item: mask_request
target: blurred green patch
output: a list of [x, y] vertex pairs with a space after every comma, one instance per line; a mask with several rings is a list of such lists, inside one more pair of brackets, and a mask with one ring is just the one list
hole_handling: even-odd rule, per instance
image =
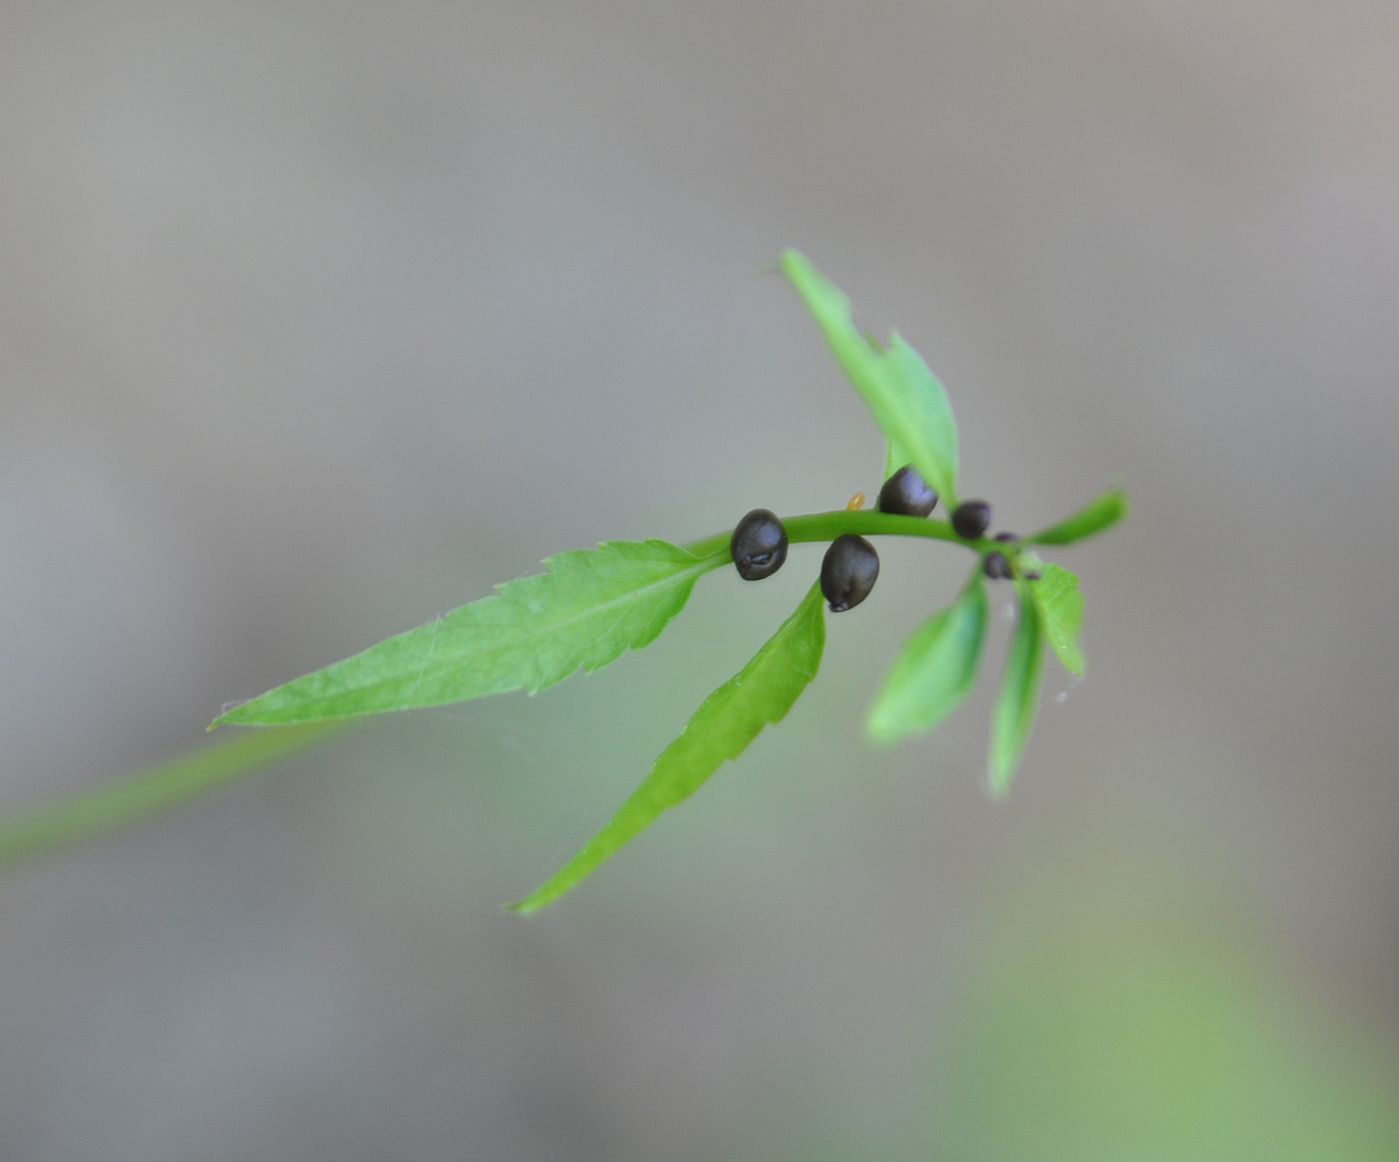
[[1003, 1162], [1240, 1162], [1255, 1159], [1273, 1162], [1390, 1162], [1399, 1157], [1399, 1096], [1393, 1065], [1321, 1019], [1280, 988], [1223, 925], [1202, 922], [1176, 904], [1119, 891], [1090, 904], [1050, 896], [1051, 914], [1010, 928], [968, 962], [970, 986], [954, 1004], [956, 1015], [939, 1039], [929, 1122], [920, 1133], [937, 1144], [928, 1157]]

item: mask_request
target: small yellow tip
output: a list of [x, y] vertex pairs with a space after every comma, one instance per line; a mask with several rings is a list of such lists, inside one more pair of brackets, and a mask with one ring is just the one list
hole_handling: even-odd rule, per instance
[[866, 501], [866, 495], [861, 491], [857, 491], [850, 498], [846, 506], [846, 511], [858, 511], [862, 509]]

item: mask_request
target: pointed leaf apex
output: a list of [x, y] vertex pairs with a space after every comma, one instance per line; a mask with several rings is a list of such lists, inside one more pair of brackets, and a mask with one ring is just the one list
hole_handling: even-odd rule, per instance
[[838, 362], [887, 439], [902, 450], [932, 488], [950, 505], [955, 504], [959, 453], [957, 431], [946, 392], [918, 353], [894, 330], [884, 346], [854, 325], [849, 299], [798, 252], [788, 250], [782, 257], [782, 268], [821, 329]]

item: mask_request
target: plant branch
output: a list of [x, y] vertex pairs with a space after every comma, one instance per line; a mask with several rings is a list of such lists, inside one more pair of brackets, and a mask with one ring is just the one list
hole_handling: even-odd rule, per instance
[[[1012, 547], [989, 538], [967, 539], [960, 537], [947, 521], [861, 510], [835, 510], [784, 518], [783, 522], [790, 543], [828, 542], [846, 533], [864, 536], [909, 536], [957, 543], [979, 555]], [[714, 568], [727, 562], [732, 531], [712, 535], [685, 545], [686, 550], [699, 557], [715, 557]]]

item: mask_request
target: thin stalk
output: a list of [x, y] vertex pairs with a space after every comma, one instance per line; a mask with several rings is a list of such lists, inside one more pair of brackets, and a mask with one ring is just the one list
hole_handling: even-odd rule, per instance
[[162, 813], [257, 770], [280, 762], [347, 729], [345, 723], [317, 723], [230, 736], [226, 741], [196, 748], [174, 759], [140, 773], [103, 782], [90, 789], [32, 808], [0, 822], [0, 870], [35, 856], [63, 849]]
[[[908, 536], [956, 543], [979, 555], [992, 551], [1013, 550], [1013, 546], [987, 538], [965, 539], [958, 535], [949, 522], [927, 518], [857, 510], [837, 510], [782, 519], [790, 543], [829, 542], [846, 533], [864, 536]], [[689, 543], [684, 547], [697, 557], [717, 557], [716, 565], [726, 562], [732, 532], [724, 532]]]

